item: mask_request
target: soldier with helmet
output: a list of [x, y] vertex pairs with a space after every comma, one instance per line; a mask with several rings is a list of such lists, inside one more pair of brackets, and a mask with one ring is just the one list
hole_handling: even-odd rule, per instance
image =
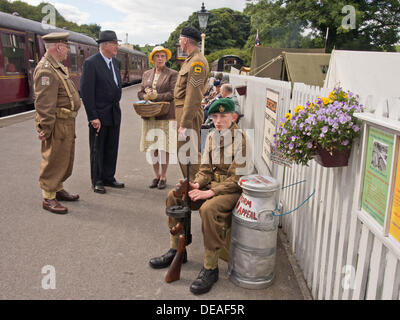
[[49, 33], [41, 38], [45, 41], [46, 53], [36, 67], [34, 73], [34, 87], [36, 115], [35, 119], [38, 138], [42, 142], [41, 149], [42, 159], [40, 169], [39, 181], [43, 197], [42, 205], [44, 209], [57, 214], [66, 214], [69, 209], [57, 201], [75, 201], [79, 199], [79, 195], [71, 194], [65, 190], [63, 184], [72, 173], [75, 147], [75, 119], [81, 105], [79, 93], [69, 75], [68, 68], [61, 63], [67, 58], [69, 49], [68, 42], [69, 32]]

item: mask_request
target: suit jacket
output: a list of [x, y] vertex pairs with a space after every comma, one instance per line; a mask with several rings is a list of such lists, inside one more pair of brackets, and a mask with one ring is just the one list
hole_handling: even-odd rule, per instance
[[117, 86], [115, 82], [112, 73], [106, 63], [99, 51], [98, 53], [86, 59], [83, 64], [82, 70], [82, 74], [80, 82], [80, 89], [81, 95], [87, 115], [89, 121], [99, 118], [102, 125], [119, 125], [121, 120], [121, 112], [119, 102], [122, 94], [120, 69], [121, 63], [115, 58], [111, 58], [118, 82]]
[[[157, 94], [157, 98], [153, 102], [162, 101], [170, 101], [170, 106], [169, 113], [165, 115], [155, 118], [158, 120], [175, 119], [175, 115], [174, 94], [173, 96], [175, 84], [177, 80], [178, 72], [174, 70], [164, 67], [158, 79], [156, 86]], [[141, 90], [137, 93], [140, 100], [144, 99], [145, 92], [145, 88], [152, 87], [153, 82], [155, 74], [155, 68], [154, 68], [143, 73], [141, 86]]]

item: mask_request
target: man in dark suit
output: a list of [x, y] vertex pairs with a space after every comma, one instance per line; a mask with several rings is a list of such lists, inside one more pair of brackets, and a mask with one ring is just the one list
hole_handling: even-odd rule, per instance
[[83, 64], [80, 88], [82, 98], [86, 111], [89, 123], [90, 161], [91, 159], [91, 179], [94, 192], [101, 193], [106, 193], [104, 186], [108, 186], [118, 188], [123, 188], [124, 184], [116, 181], [115, 176], [118, 151], [119, 138], [121, 118], [121, 112], [119, 102], [122, 95], [120, 69], [121, 62], [115, 58], [118, 48], [118, 40], [114, 31], [101, 31], [98, 41], [99, 45], [99, 52], [85, 60]]

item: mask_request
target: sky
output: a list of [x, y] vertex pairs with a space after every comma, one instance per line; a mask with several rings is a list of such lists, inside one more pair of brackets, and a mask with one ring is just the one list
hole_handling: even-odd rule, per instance
[[[118, 38], [125, 42], [127, 32], [128, 34], [128, 43], [143, 45], [148, 44], [153, 45], [162, 43], [168, 40], [170, 33], [174, 31], [179, 24], [187, 20], [192, 13], [200, 10], [203, 1], [199, 0], [91, 0], [58, 0], [54, 1], [34, 0], [21, 0], [32, 5], [36, 5], [42, 2], [47, 2], [53, 4], [60, 13], [68, 20], [81, 24], [86, 24], [95, 23], [101, 26], [103, 30], [112, 30], [116, 31]], [[242, 12], [246, 4], [246, 0], [214, 0], [208, 2], [204, 0], [204, 4], [207, 10], [225, 7]]]

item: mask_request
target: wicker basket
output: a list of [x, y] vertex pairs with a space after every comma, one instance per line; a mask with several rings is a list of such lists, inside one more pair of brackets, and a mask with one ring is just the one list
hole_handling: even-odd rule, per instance
[[143, 104], [133, 104], [135, 110], [138, 115], [144, 118], [156, 117], [161, 116], [168, 114], [170, 106], [170, 102], [151, 102], [147, 104], [141, 103]]

